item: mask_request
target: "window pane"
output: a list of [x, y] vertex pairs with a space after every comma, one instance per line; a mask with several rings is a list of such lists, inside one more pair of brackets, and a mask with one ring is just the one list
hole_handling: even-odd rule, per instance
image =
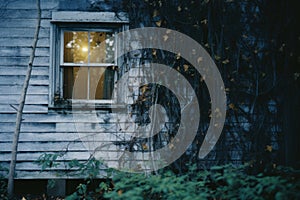
[[105, 32], [90, 32], [90, 62], [93, 63], [114, 63], [114, 53], [115, 49], [114, 44], [114, 35], [113, 33]]
[[101, 67], [90, 67], [90, 99], [111, 99], [112, 93], [113, 88], [114, 72], [112, 69]]
[[[88, 71], [88, 67], [64, 67], [64, 78], [63, 82], [64, 82], [63, 88], [64, 98], [67, 99], [87, 99], [87, 89]], [[76, 85], [75, 89], [74, 87], [75, 81], [76, 79]], [[73, 92], [73, 87], [74, 89], [74, 91]]]
[[87, 63], [88, 61], [88, 32], [64, 32], [64, 62], [69, 63]]

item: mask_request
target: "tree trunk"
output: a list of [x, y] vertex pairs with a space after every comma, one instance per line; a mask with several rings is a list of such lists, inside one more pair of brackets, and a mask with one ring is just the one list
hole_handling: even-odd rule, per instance
[[13, 140], [10, 167], [9, 170], [8, 183], [8, 187], [7, 189], [9, 198], [12, 199], [14, 190], [14, 179], [16, 163], [17, 153], [17, 152], [20, 130], [22, 119], [22, 115], [26, 96], [30, 78], [31, 76], [32, 68], [35, 55], [35, 52], [37, 44], [41, 21], [41, 15], [40, 0], [36, 0], [38, 14], [37, 19], [37, 23], [33, 42], [32, 49], [27, 69], [26, 77], [24, 83], [22, 90], [21, 95], [19, 106], [17, 112], [16, 124], [15, 129]]

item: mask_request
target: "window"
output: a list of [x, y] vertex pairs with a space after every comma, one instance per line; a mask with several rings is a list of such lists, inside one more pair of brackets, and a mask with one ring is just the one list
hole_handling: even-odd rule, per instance
[[[63, 76], [63, 86], [62, 91], [64, 99], [74, 99], [99, 100], [110, 99], [112, 94], [114, 79], [114, 69], [116, 68], [115, 55], [115, 44], [114, 46], [115, 33], [108, 31], [107, 32], [81, 31], [75, 30], [77, 31], [63, 30], [63, 36], [61, 60], [60, 68], [62, 68]], [[76, 84], [77, 88], [73, 88], [74, 82], [77, 77], [79, 82]], [[81, 70], [80, 77], [78, 77], [78, 71]]]
[[51, 64], [52, 72], [50, 79], [51, 83], [50, 102], [50, 106], [65, 106], [66, 102], [83, 102], [86, 104], [92, 103], [101, 104], [109, 104], [111, 101], [114, 83], [117, 78], [117, 72], [118, 66], [116, 50], [120, 44], [116, 44], [116, 37], [118, 32], [126, 29], [126, 19], [116, 18], [114, 13], [59, 12], [52, 14], [52, 20], [53, 24], [52, 29], [52, 60]]

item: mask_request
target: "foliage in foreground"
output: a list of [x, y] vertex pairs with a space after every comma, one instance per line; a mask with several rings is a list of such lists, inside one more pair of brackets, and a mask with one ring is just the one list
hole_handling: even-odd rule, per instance
[[[92, 191], [89, 188], [90, 184], [98, 177], [103, 168], [102, 162], [93, 158], [84, 163], [74, 160], [68, 164], [70, 168], [76, 168], [79, 175], [86, 177], [84, 182], [78, 186], [76, 191], [71, 195], [66, 198], [67, 200], [84, 199], [142, 199], [182, 199], [186, 200], [203, 199], [293, 199], [300, 199], [300, 171], [284, 167], [272, 167], [259, 174], [250, 174], [254, 171], [252, 165], [246, 165], [237, 167], [232, 165], [216, 166], [208, 170], [199, 170], [195, 165], [191, 165], [188, 172], [184, 174], [178, 175], [168, 170], [161, 170], [158, 175], [130, 173], [121, 172], [110, 169], [104, 171], [108, 172], [106, 181], [100, 183], [96, 189]], [[52, 166], [56, 166], [55, 159], [49, 163], [49, 159], [41, 160], [40, 164], [44, 169]]]
[[[0, 198], [1, 200], [5, 200], [8, 199], [7, 194], [7, 178], [6, 180], [4, 176], [1, 172], [0, 177]], [[0, 171], [6, 173], [8, 173], [8, 169], [4, 168], [0, 165]]]
[[4, 200], [7, 199], [7, 193], [6, 195], [7, 191], [7, 181], [1, 177], [0, 182], [0, 199]]
[[[107, 179], [100, 183], [96, 189], [91, 189], [90, 185], [96, 180], [103, 168], [102, 162], [93, 158], [84, 163], [74, 160], [68, 164], [70, 168], [77, 168], [78, 175], [85, 176], [84, 181], [78, 185], [77, 190], [65, 199], [70, 200], [84, 199], [88, 200], [97, 199], [115, 199], [119, 200], [131, 199], [135, 200], [154, 199], [160, 200], [169, 199], [182, 199], [184, 200], [205, 199], [274, 199], [278, 200], [285, 199], [300, 199], [300, 171], [284, 167], [275, 167], [258, 174], [250, 174], [251, 166], [247, 165], [237, 167], [232, 165], [216, 166], [208, 170], [199, 170], [193, 164], [185, 174], [178, 175], [168, 170], [161, 170], [158, 175], [150, 174], [142, 174], [121, 172], [110, 169], [105, 170], [107, 173]], [[0, 189], [1, 199], [6, 199], [6, 180], [2, 177], [0, 181]], [[51, 166], [45, 167], [43, 160], [39, 160], [40, 164], [43, 169], [57, 167], [55, 159], [51, 161]], [[49, 165], [49, 160], [45, 160]]]
[[112, 191], [104, 193], [104, 197], [108, 198], [117, 199], [182, 199], [186, 200], [203, 199], [300, 199], [300, 194], [299, 193], [300, 189], [299, 172], [289, 169], [278, 168], [273, 170], [273, 174], [267, 175], [263, 174], [253, 175], [248, 175], [245, 173], [246, 167], [234, 167], [231, 165], [227, 165], [223, 166], [218, 166], [214, 167], [209, 170], [199, 171], [192, 167], [187, 174], [178, 176], [169, 171], [158, 175], [150, 175], [146, 177], [142, 174], [131, 174], [119, 173], [113, 177], [114, 186]]

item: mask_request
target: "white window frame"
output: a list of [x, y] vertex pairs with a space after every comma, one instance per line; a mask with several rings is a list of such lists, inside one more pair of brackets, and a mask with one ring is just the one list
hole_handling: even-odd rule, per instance
[[[108, 63], [92, 64], [71, 64], [63, 63], [63, 55], [64, 51], [63, 42], [63, 35], [64, 31], [70, 31], [109, 32], [113, 31], [117, 35], [118, 32], [128, 30], [129, 26], [128, 25], [129, 22], [126, 13], [102, 12], [85, 12], [60, 11], [56, 12], [52, 12], [50, 39], [51, 44], [50, 47], [50, 55], [51, 59], [50, 64], [50, 73], [49, 80], [50, 78], [49, 95], [49, 107], [58, 108], [64, 108], [68, 107], [68, 103], [83, 104], [87, 105], [92, 104], [97, 105], [101, 108], [111, 105], [112, 100], [99, 100], [71, 99], [66, 102], [63, 99], [63, 66], [95, 66], [100, 67], [119, 66], [117, 51], [121, 44], [116, 44], [116, 36], [115, 38], [115, 59], [113, 64]], [[115, 79], [118, 77], [115, 73]]]

